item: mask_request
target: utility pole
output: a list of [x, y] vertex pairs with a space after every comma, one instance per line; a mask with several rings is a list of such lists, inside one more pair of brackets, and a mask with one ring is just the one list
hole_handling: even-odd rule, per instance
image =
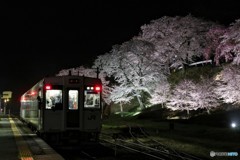
[[99, 78], [99, 72], [100, 74], [99, 67], [95, 68], [97, 69], [96, 74], [97, 72], [97, 78]]
[[99, 75], [100, 71], [98, 66], [97, 68], [93, 68], [91, 69], [96, 69], [96, 78], [99, 78]]

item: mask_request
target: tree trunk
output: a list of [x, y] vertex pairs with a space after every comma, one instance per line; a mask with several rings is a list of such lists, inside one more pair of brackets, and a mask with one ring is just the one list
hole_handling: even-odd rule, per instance
[[141, 110], [145, 108], [140, 98], [138, 97], [140, 96], [136, 96], [139, 103], [140, 107]]
[[211, 114], [209, 109], [207, 109], [207, 113], [210, 115]]
[[187, 115], [189, 118], [189, 109], [187, 109]]
[[120, 107], [121, 117], [123, 117], [123, 109], [121, 101], [120, 103]]

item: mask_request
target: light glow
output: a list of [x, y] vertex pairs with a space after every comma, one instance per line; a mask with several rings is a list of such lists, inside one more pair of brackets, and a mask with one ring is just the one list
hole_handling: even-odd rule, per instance
[[32, 90], [31, 95], [35, 95], [36, 93], [37, 92], [33, 91]]
[[100, 86], [96, 86], [95, 89], [95, 91], [100, 91], [101, 89], [101, 87]]
[[51, 90], [52, 88], [52, 86], [50, 85], [46, 85], [45, 88], [47, 90]]
[[236, 128], [237, 126], [238, 125], [234, 122], [232, 122], [231, 125], [232, 128]]

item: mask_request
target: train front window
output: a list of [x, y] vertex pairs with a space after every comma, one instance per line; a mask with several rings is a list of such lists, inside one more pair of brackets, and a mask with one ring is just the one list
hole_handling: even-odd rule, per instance
[[68, 99], [69, 106], [68, 104], [69, 110], [77, 110], [78, 108], [78, 90], [69, 90], [68, 94], [69, 100]]
[[96, 92], [90, 91], [85, 90], [84, 93], [84, 98], [85, 96], [84, 103], [84, 107], [87, 108], [100, 108], [100, 92]]
[[62, 90], [55, 89], [53, 90], [46, 90], [46, 109], [61, 110], [63, 108], [62, 105]]

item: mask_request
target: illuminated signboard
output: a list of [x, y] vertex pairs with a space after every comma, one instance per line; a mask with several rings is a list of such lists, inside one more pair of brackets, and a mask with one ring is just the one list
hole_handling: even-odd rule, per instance
[[3, 91], [2, 95], [2, 99], [8, 99], [12, 98], [12, 91]]

